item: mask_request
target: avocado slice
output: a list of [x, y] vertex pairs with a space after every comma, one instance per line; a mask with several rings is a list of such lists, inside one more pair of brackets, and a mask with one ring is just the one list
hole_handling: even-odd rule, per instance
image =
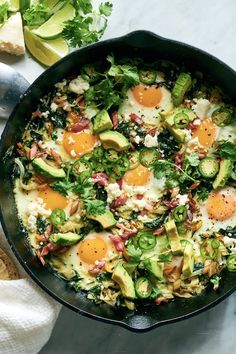
[[121, 262], [119, 262], [114, 269], [112, 276], [112, 279], [117, 283], [118, 283], [121, 289], [121, 292], [124, 297], [132, 299], [136, 297], [136, 295], [133, 281], [131, 277], [128, 273], [123, 267]]
[[68, 246], [73, 245], [79, 241], [82, 237], [82, 236], [75, 233], [69, 232], [65, 233], [54, 233], [50, 235], [50, 241], [59, 245], [64, 246]]
[[174, 118], [176, 114], [182, 113], [186, 114], [189, 118], [189, 121], [193, 121], [195, 117], [195, 114], [191, 109], [185, 108], [181, 109], [173, 110], [167, 114], [161, 114], [162, 118], [164, 118], [164, 124], [171, 134], [178, 142], [183, 143], [185, 140], [185, 132], [183, 129], [177, 128], [175, 127], [174, 122]]
[[41, 158], [36, 158], [32, 161], [32, 165], [35, 171], [40, 174], [46, 177], [51, 178], [59, 179], [67, 177], [66, 176], [65, 172], [63, 169], [54, 167], [48, 164]]
[[103, 214], [97, 215], [88, 214], [86, 215], [88, 219], [91, 219], [96, 221], [99, 222], [104, 229], [109, 228], [110, 228], [115, 225], [117, 221], [115, 219], [111, 211], [110, 210], [106, 210]]
[[170, 220], [165, 224], [164, 225], [167, 235], [173, 255], [181, 255], [183, 254], [179, 236], [178, 233], [174, 220]]
[[232, 160], [222, 159], [220, 163], [220, 166], [219, 171], [213, 183], [213, 188], [216, 189], [220, 187], [222, 187], [226, 184], [227, 180], [230, 176], [232, 172], [233, 166]]
[[192, 244], [188, 241], [187, 241], [185, 246], [184, 249], [184, 256], [182, 272], [184, 276], [189, 276], [193, 273], [194, 267], [194, 252]]
[[93, 124], [93, 132], [96, 134], [100, 133], [106, 130], [114, 128], [113, 127], [113, 125], [109, 115], [107, 111], [105, 110], [100, 110], [102, 111], [98, 112], [94, 119]]
[[159, 280], [163, 280], [164, 276], [163, 278], [164, 263], [158, 262], [156, 258], [152, 257], [154, 258], [149, 258], [144, 260], [143, 263], [146, 270], [152, 274]]
[[175, 106], [179, 106], [182, 102], [185, 94], [189, 89], [192, 83], [192, 81], [191, 76], [187, 73], [181, 72], [178, 77], [172, 91], [172, 96], [173, 102]]
[[109, 130], [99, 134], [99, 137], [101, 141], [102, 146], [106, 149], [113, 149], [119, 152], [120, 151], [128, 150], [130, 146], [130, 143], [125, 136], [118, 132]]

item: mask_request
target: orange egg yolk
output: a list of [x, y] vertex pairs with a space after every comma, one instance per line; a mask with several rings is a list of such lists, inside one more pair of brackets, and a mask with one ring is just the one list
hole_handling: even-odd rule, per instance
[[194, 138], [196, 138], [197, 137], [200, 144], [205, 147], [211, 147], [216, 138], [217, 131], [217, 127], [209, 118], [205, 118], [207, 119], [204, 119], [194, 132], [192, 136]]
[[84, 131], [82, 131], [77, 133], [69, 132], [65, 132], [63, 136], [63, 146], [66, 151], [70, 156], [72, 158], [77, 158], [88, 152], [92, 151], [97, 140], [96, 136], [92, 134], [92, 132], [88, 130]]
[[206, 206], [207, 212], [210, 218], [221, 221], [226, 220], [233, 216], [236, 210], [236, 201], [233, 196], [229, 192], [225, 191], [220, 191], [216, 192], [212, 192], [207, 201]]
[[137, 167], [132, 170], [130, 170], [124, 175], [123, 179], [125, 182], [126, 183], [131, 186], [142, 186], [147, 184], [150, 178], [150, 171], [145, 167], [140, 164]]
[[80, 241], [79, 250], [79, 256], [82, 261], [88, 264], [94, 264], [95, 261], [98, 260], [104, 259], [107, 253], [107, 246], [105, 242], [102, 238], [98, 237], [88, 237], [90, 238], [84, 239], [81, 243]]
[[57, 208], [62, 209], [63, 209], [67, 206], [68, 202], [67, 198], [63, 196], [59, 193], [55, 191], [50, 188], [46, 188], [48, 189], [43, 190], [38, 193], [38, 197], [42, 199], [45, 204], [45, 208], [53, 210]]
[[132, 87], [132, 92], [135, 99], [138, 103], [146, 107], [154, 107], [159, 106], [159, 104], [162, 98], [162, 91], [160, 87], [158, 89], [155, 85], [150, 86], [146, 86], [146, 85], [141, 84], [136, 86]]

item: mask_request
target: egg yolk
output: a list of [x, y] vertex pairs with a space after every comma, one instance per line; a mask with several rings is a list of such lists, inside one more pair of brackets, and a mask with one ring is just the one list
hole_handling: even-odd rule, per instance
[[225, 191], [220, 191], [216, 192], [212, 192], [207, 201], [206, 206], [207, 212], [210, 218], [221, 221], [226, 220], [233, 216], [236, 210], [236, 201], [233, 196], [229, 192]]
[[79, 249], [79, 256], [82, 261], [88, 264], [94, 264], [95, 261], [98, 260], [104, 259], [107, 253], [107, 246], [105, 242], [102, 238], [98, 237], [90, 237], [80, 242]]
[[145, 167], [140, 164], [137, 167], [132, 170], [130, 170], [124, 175], [123, 179], [128, 185], [133, 186], [142, 186], [147, 184], [150, 178], [150, 171]]
[[146, 86], [146, 85], [141, 84], [136, 86], [132, 87], [132, 92], [135, 99], [138, 103], [146, 107], [154, 107], [159, 106], [159, 104], [162, 98], [162, 91], [160, 87], [158, 89], [155, 85], [150, 86]]
[[207, 118], [205, 119], [204, 119], [194, 132], [192, 136], [194, 138], [196, 138], [197, 137], [200, 144], [205, 147], [211, 147], [216, 138], [217, 128], [215, 124], [208, 118]]
[[65, 132], [63, 136], [63, 146], [66, 151], [70, 156], [72, 158], [77, 158], [88, 152], [92, 151], [97, 140], [96, 136], [93, 135], [91, 131], [87, 130], [86, 131], [82, 131], [77, 133], [69, 132]]
[[63, 209], [67, 206], [68, 202], [67, 198], [63, 196], [59, 193], [55, 191], [50, 188], [46, 188], [48, 189], [43, 190], [38, 193], [38, 197], [42, 199], [45, 204], [45, 208], [53, 210], [57, 208], [62, 209]]

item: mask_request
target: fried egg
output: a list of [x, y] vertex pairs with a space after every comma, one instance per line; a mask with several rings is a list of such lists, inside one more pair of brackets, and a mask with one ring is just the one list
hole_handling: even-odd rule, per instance
[[222, 228], [224, 229], [228, 226], [235, 226], [236, 222], [236, 192], [234, 188], [230, 187], [227, 187], [211, 192], [207, 200], [201, 205], [199, 205], [200, 211], [202, 218], [203, 223], [200, 229], [195, 232], [195, 235], [199, 235], [205, 232], [211, 231], [210, 233], [217, 231]]
[[103, 261], [107, 262], [110, 260], [115, 258], [118, 254], [109, 236], [110, 234], [104, 231], [99, 233], [93, 232], [89, 234], [81, 241], [77, 244], [70, 247], [68, 251], [63, 255], [63, 262], [67, 268], [78, 272], [81, 277], [86, 278], [95, 278], [89, 271], [95, 267], [98, 261]]
[[127, 97], [122, 104], [119, 109], [118, 114], [123, 118], [128, 121], [130, 119], [129, 116], [130, 114], [134, 113], [140, 117], [141, 117], [145, 124], [150, 125], [158, 125], [160, 122], [160, 112], [165, 111], [169, 111], [173, 109], [173, 105], [171, 97], [171, 92], [164, 87], [154, 85], [148, 86], [142, 84], [133, 87], [127, 91]]
[[215, 123], [209, 118], [205, 118], [205, 119], [201, 121], [201, 122], [197, 127], [195, 131], [194, 131], [192, 135], [192, 139], [193, 139], [197, 138], [199, 143], [199, 144], [208, 149], [212, 146], [214, 142], [217, 138], [218, 132], [219, 134], [219, 129]]
[[65, 131], [61, 129], [57, 129], [56, 131], [57, 138], [55, 141], [51, 139], [52, 140], [46, 140], [42, 143], [42, 147], [52, 149], [56, 151], [60, 155], [63, 160], [69, 161], [73, 161], [79, 158], [83, 155], [87, 153], [92, 151], [99, 142], [96, 136], [91, 133], [93, 132], [89, 129], [86, 129], [80, 132], [76, 133], [69, 131]]

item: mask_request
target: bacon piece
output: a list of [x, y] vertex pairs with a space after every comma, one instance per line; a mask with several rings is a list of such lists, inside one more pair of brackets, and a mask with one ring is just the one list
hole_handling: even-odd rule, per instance
[[182, 166], [182, 161], [181, 156], [177, 155], [175, 157], [175, 164], [178, 166]]
[[135, 113], [131, 113], [129, 116], [130, 118], [136, 125], [141, 126], [144, 124], [143, 120], [137, 115]]
[[148, 130], [148, 134], [152, 136], [153, 138], [155, 136], [157, 129], [155, 126], [154, 128], [152, 128]]
[[97, 173], [94, 173], [92, 176], [93, 179], [95, 183], [96, 183], [101, 186], [106, 186], [108, 183], [108, 177], [105, 173], [101, 172]]
[[58, 250], [62, 247], [61, 246], [56, 244], [50, 243], [49, 243], [45, 246], [44, 246], [39, 255], [41, 256], [39, 257], [42, 257], [47, 255], [51, 252]]
[[115, 247], [117, 252], [123, 252], [124, 248], [124, 244], [121, 240], [119, 236], [111, 235], [109, 237], [113, 243]]
[[179, 199], [177, 198], [174, 199], [170, 201], [168, 201], [164, 200], [163, 203], [167, 208], [171, 210], [176, 207], [179, 203]]
[[137, 194], [136, 197], [138, 200], [142, 200], [143, 199], [143, 195], [141, 194]]
[[74, 215], [77, 211], [78, 210], [79, 200], [78, 199], [74, 201], [73, 202], [70, 209], [70, 216]]
[[123, 179], [120, 179], [116, 180], [116, 182], [119, 186], [120, 190], [122, 189], [123, 181]]
[[39, 118], [42, 116], [42, 112], [38, 110], [36, 110], [36, 111], [32, 113], [32, 119]]
[[61, 156], [53, 149], [51, 147], [50, 152], [50, 153], [55, 162], [60, 165], [62, 162]]
[[188, 124], [186, 127], [187, 130], [191, 130], [193, 133], [197, 128], [198, 126], [194, 124], [194, 121], [189, 123]]
[[112, 115], [113, 129], [117, 129], [118, 125], [118, 113], [117, 112], [113, 112]]
[[158, 236], [164, 233], [165, 232], [165, 228], [162, 226], [158, 228], [152, 233], [157, 236]]
[[189, 208], [192, 213], [196, 212], [198, 209], [196, 201], [193, 199], [191, 192], [189, 194], [188, 192], [189, 204]]
[[130, 147], [130, 148], [132, 151], [136, 150], [136, 148], [131, 142]]
[[36, 234], [35, 237], [37, 241], [41, 242], [45, 242], [49, 239], [44, 235]]
[[36, 144], [35, 141], [32, 145], [32, 146], [29, 152], [29, 160], [31, 160], [31, 161], [36, 157], [38, 150], [37, 142]]
[[124, 240], [126, 240], [135, 235], [136, 235], [137, 232], [133, 231], [125, 231], [124, 233], [119, 236]]
[[84, 118], [83, 118], [77, 123], [76, 123], [71, 127], [70, 131], [76, 133], [81, 131], [88, 127], [90, 121], [88, 119]]
[[159, 296], [161, 297], [157, 297], [155, 300], [156, 305], [160, 305], [162, 303], [168, 303], [169, 300], [167, 300], [169, 299], [163, 296]]
[[141, 217], [142, 216], [144, 216], [148, 214], [148, 210], [144, 209], [140, 212]]
[[125, 204], [128, 199], [128, 197], [126, 196], [123, 197], [121, 196], [119, 197], [115, 200], [113, 202], [111, 206], [112, 209], [114, 209]]

